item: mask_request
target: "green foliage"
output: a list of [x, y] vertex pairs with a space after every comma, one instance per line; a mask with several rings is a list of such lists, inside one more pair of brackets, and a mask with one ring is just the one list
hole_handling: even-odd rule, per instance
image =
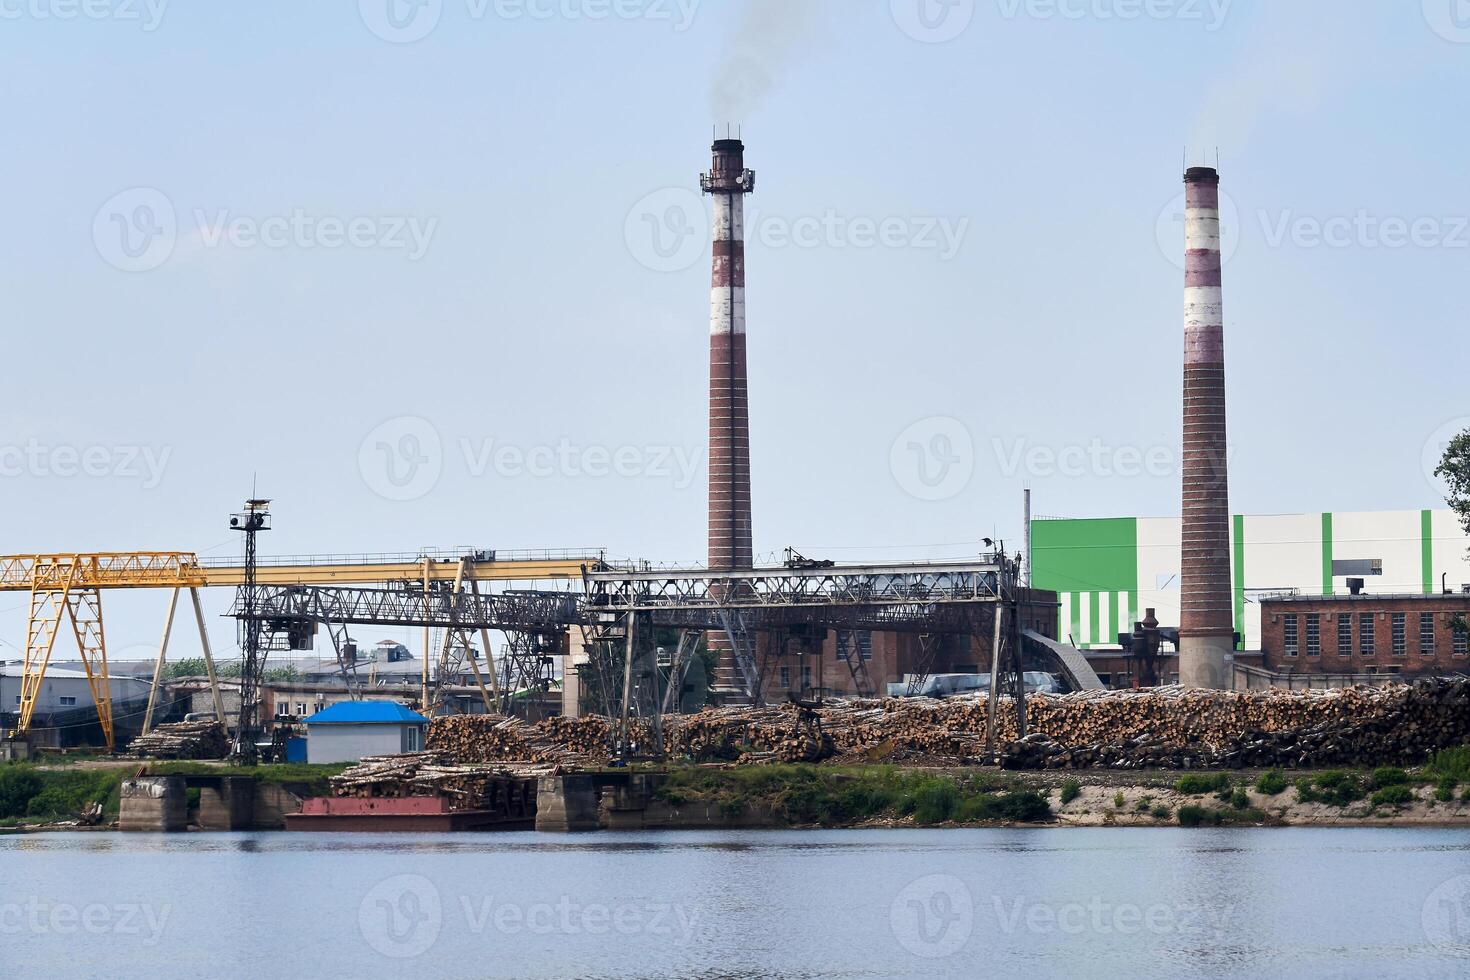
[[1338, 770], [1323, 772], [1314, 777], [1303, 777], [1297, 781], [1299, 800], [1305, 803], [1323, 803], [1340, 807], [1344, 807], [1364, 799], [1368, 794], [1368, 790], [1358, 778], [1349, 773]]
[[1125, 805], [1126, 801], [1125, 794], [1120, 791], [1115, 794], [1113, 801], [1114, 808], [1121, 810]]
[[1179, 780], [1175, 786], [1176, 791], [1182, 794], [1195, 796], [1204, 795], [1208, 793], [1228, 793], [1233, 785], [1230, 777], [1227, 773], [1209, 774], [1203, 774], [1195, 773], [1186, 775]]
[[1460, 782], [1470, 782], [1470, 746], [1439, 751], [1435, 756], [1428, 767], [1436, 776], [1451, 777]]
[[1239, 809], [1230, 811], [1208, 808], [1197, 805], [1188, 805], [1180, 808], [1177, 818], [1181, 827], [1217, 827], [1235, 824], [1259, 824], [1266, 821], [1265, 814], [1256, 809]]
[[1446, 481], [1448, 488], [1447, 502], [1460, 518], [1466, 530], [1470, 533], [1470, 429], [1454, 437], [1448, 446], [1434, 474]]
[[1262, 774], [1258, 779], [1255, 785], [1256, 791], [1264, 795], [1273, 796], [1279, 795], [1287, 789], [1289, 784], [1287, 778], [1281, 770], [1273, 769]]
[[1151, 811], [1151, 815], [1157, 820], [1164, 821], [1171, 819], [1174, 815], [1172, 810], [1166, 805], [1161, 804], [1154, 807]]
[[1135, 804], [1135, 812], [1140, 813], [1149, 813], [1153, 805], [1153, 796], [1144, 796]]
[[1232, 808], [1239, 811], [1249, 809], [1251, 805], [1249, 795], [1243, 790], [1236, 789], [1231, 795], [1229, 802]]
[[0, 766], [0, 818], [20, 817], [26, 814], [30, 800], [42, 790], [42, 781], [38, 773], [30, 766], [14, 764]]
[[1068, 778], [1062, 785], [1060, 796], [1060, 800], [1063, 806], [1071, 803], [1079, 797], [1081, 793], [1081, 782], [1074, 778]]
[[1379, 790], [1373, 794], [1371, 802], [1374, 807], [1403, 807], [1411, 804], [1417, 800], [1413, 791], [1408, 785], [1397, 784], [1388, 786]]
[[804, 765], [677, 770], [659, 787], [658, 796], [671, 804], [714, 803], [727, 813], [737, 813], [749, 803], [769, 809], [786, 822], [798, 825], [843, 826], [883, 817], [907, 817], [924, 826], [955, 822], [1039, 822], [1051, 818], [1051, 808], [1041, 794], [1020, 789], [1004, 779], [986, 774], [957, 778], [950, 775], [876, 767], [849, 770]]
[[1435, 799], [1440, 802], [1448, 803], [1453, 801], [1455, 797], [1455, 792], [1458, 786], [1458, 781], [1453, 777], [1446, 776], [1440, 779], [1435, 791]]
[[1404, 769], [1391, 767], [1381, 767], [1374, 770], [1370, 780], [1372, 789], [1381, 789], [1392, 786], [1406, 785], [1409, 781], [1409, 775]]

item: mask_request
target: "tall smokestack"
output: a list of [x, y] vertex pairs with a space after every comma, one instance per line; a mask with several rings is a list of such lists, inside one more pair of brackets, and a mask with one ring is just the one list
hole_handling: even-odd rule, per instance
[[1226, 662], [1234, 646], [1232, 587], [1229, 539], [1230, 515], [1228, 483], [1219, 194], [1220, 177], [1216, 169], [1200, 167], [1186, 171], [1186, 246], [1182, 584], [1179, 660], [1180, 683], [1188, 687], [1222, 689], [1226, 686]]
[[[713, 265], [710, 332], [708, 557], [711, 570], [743, 570], [753, 567], [745, 303], [745, 257], [744, 196], [754, 191], [755, 174], [744, 166], [744, 142], [735, 138], [714, 142], [712, 170], [700, 178], [703, 191], [714, 197]], [[725, 696], [746, 693], [746, 685], [735, 659], [733, 646], [726, 637], [712, 637], [711, 648], [718, 655], [714, 691]]]

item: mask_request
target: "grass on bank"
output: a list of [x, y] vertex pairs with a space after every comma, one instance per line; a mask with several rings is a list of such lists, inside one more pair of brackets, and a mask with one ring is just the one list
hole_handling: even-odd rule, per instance
[[885, 767], [847, 768], [787, 765], [714, 769], [684, 769], [674, 771], [658, 791], [661, 798], [672, 805], [714, 804], [733, 817], [749, 805], [765, 808], [790, 825], [845, 826], [881, 819], [910, 819], [917, 824], [927, 826], [949, 823], [1044, 822], [1053, 818], [1048, 799], [1006, 777], [988, 773], [942, 774]]

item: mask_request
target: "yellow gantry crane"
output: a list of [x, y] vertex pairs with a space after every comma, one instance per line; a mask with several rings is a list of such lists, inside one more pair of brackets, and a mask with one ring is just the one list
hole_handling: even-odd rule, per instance
[[[198, 589], [243, 585], [245, 567], [235, 562], [203, 562], [191, 552], [133, 552], [0, 556], [0, 592], [30, 592], [30, 602], [17, 735], [29, 731], [62, 621], [70, 623], [109, 751], [116, 748], [101, 595], [107, 589], [172, 589], [143, 730], [149, 730], [180, 593], [189, 589], [217, 715], [223, 722], [225, 715]], [[472, 581], [513, 581], [580, 580], [584, 571], [603, 567], [602, 554], [591, 551], [500, 556], [493, 552], [474, 552], [450, 557], [397, 555], [264, 560], [258, 565], [257, 582], [263, 585], [371, 584], [402, 580], [421, 582], [426, 591], [436, 581], [452, 582], [457, 591], [467, 577]]]

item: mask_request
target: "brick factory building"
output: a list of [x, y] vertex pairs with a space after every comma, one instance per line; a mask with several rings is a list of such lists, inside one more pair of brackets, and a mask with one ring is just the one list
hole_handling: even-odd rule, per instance
[[1371, 594], [1320, 596], [1295, 595], [1263, 598], [1261, 603], [1263, 667], [1272, 672], [1379, 674], [1400, 675], [1406, 677], [1470, 672], [1470, 634], [1455, 625], [1470, 619], [1470, 593], [1453, 594], [1386, 595]]

